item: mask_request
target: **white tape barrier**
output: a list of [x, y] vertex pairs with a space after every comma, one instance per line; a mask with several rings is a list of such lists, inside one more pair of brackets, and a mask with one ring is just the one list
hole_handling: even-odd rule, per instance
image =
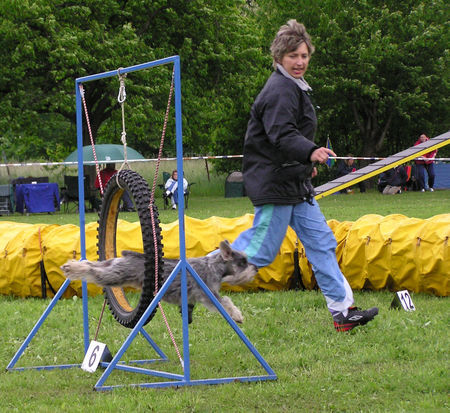
[[[69, 166], [74, 166], [78, 165], [78, 162], [28, 162], [24, 163], [12, 163], [0, 164], [0, 167], [13, 167], [36, 166], [58, 166], [62, 165]], [[224, 155], [220, 156], [207, 156], [185, 157], [182, 160], [197, 160], [220, 159], [242, 158], [244, 155]], [[373, 161], [387, 159], [382, 157], [341, 157], [338, 156], [334, 157], [329, 157], [329, 159], [336, 160], [345, 160], [349, 159], [360, 160], [369, 160]], [[446, 162], [450, 161], [450, 158], [429, 158], [419, 157], [414, 159], [416, 160], [435, 161]], [[156, 158], [149, 159], [127, 160], [128, 163], [139, 162], [157, 162]], [[105, 163], [123, 163], [125, 160], [110, 160], [106, 161], [99, 161], [100, 164]], [[95, 165], [96, 161], [84, 161], [83, 165]], [[161, 161], [173, 161], [178, 158], [174, 157], [172, 158], [162, 158]]]

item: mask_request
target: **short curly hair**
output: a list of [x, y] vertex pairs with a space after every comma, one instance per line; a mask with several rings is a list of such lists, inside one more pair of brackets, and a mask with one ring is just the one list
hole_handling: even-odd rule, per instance
[[285, 54], [294, 51], [303, 43], [305, 43], [311, 56], [315, 49], [307, 32], [305, 27], [302, 23], [298, 23], [295, 19], [290, 19], [286, 25], [281, 26], [272, 43], [270, 48], [273, 59], [273, 64], [276, 69], [276, 63], [280, 63]]

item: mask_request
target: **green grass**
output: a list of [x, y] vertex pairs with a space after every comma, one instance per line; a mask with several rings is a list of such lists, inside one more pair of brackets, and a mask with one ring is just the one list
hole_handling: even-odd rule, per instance
[[[383, 195], [373, 190], [363, 194], [357, 193], [350, 195], [332, 195], [319, 200], [322, 211], [327, 219], [335, 219], [339, 221], [354, 221], [366, 214], [378, 214], [384, 216], [392, 214], [402, 214], [406, 216], [424, 219], [440, 214], [450, 212], [450, 191], [436, 191], [432, 193], [409, 192], [398, 195], [389, 196]], [[211, 216], [228, 217], [237, 217], [249, 213], [253, 213], [253, 207], [248, 198], [225, 198], [223, 183], [221, 194], [215, 195], [199, 195], [194, 188], [189, 201], [189, 208], [185, 210], [185, 214], [194, 218], [205, 219]], [[0, 221], [12, 221], [30, 223], [72, 224], [79, 225], [79, 214], [64, 214], [61, 210], [53, 214], [32, 214], [28, 216], [16, 213], [9, 216], [0, 216]], [[160, 192], [155, 197], [159, 212], [159, 217], [162, 223], [169, 223], [178, 219], [178, 211], [172, 210], [164, 210], [161, 196]], [[129, 221], [138, 220], [137, 213], [121, 213], [120, 217]], [[98, 220], [98, 213], [86, 213], [86, 223]]]
[[[90, 374], [78, 369], [44, 371], [0, 372], [0, 411], [43, 412], [59, 411], [78, 412], [293, 412], [445, 412], [449, 410], [448, 387], [449, 310], [448, 299], [421, 294], [412, 295], [417, 311], [390, 310], [393, 292], [355, 291], [356, 304], [363, 307], [378, 306], [381, 312], [374, 321], [349, 333], [336, 333], [322, 295], [315, 291], [284, 291], [229, 294], [246, 317], [241, 329], [277, 374], [277, 381], [161, 389], [120, 388], [110, 392], [92, 392], [93, 387], [104, 370]], [[198, 305], [190, 330], [191, 379], [261, 375], [265, 372], [219, 314], [213, 314]], [[82, 306], [80, 299], [69, 299], [58, 303], [15, 367], [76, 363], [81, 363], [83, 356]], [[433, 193], [408, 193], [392, 196], [383, 196], [377, 192], [362, 194], [329, 196], [319, 201], [326, 218], [353, 221], [366, 214], [388, 215], [398, 213], [411, 217], [426, 218], [449, 211], [450, 191], [437, 191]], [[48, 304], [49, 300], [16, 298], [0, 296], [0, 365], [6, 367]], [[201, 219], [213, 216], [235, 217], [254, 211], [247, 198], [223, 198], [223, 181], [217, 178], [212, 184], [199, 182], [198, 187], [208, 191], [208, 185], [215, 186], [209, 197], [194, 186], [187, 215]], [[156, 370], [182, 373], [159, 310], [145, 329], [169, 357], [169, 362], [152, 365]], [[98, 339], [107, 344], [114, 355], [131, 331], [119, 326], [107, 310], [103, 319]], [[44, 214], [3, 216], [0, 220], [36, 223], [78, 224], [78, 214], [55, 213], [51, 215]], [[124, 356], [124, 360], [154, 358], [155, 354], [146, 341], [138, 336]], [[158, 381], [154, 377], [114, 371], [105, 384], [126, 384]], [[164, 308], [175, 336], [178, 346], [182, 347], [182, 333], [179, 313], [176, 307], [165, 304]], [[90, 333], [93, 338], [104, 298], [99, 296], [89, 300]], [[177, 211], [163, 210], [158, 197], [160, 218], [163, 224], [177, 220]], [[88, 213], [85, 222], [97, 221], [97, 214]], [[136, 214], [128, 213], [120, 217], [132, 221], [136, 219]]]
[[[119, 388], [111, 392], [93, 392], [92, 388], [104, 370], [90, 374], [78, 369], [44, 371], [0, 372], [0, 411], [46, 412], [53, 411], [87, 412], [145, 411], [178, 412], [296, 412], [300, 411], [323, 412], [399, 412], [403, 411], [426, 412], [448, 411], [448, 376], [449, 320], [447, 300], [421, 294], [412, 296], [417, 310], [411, 313], [389, 309], [393, 294], [386, 292], [355, 292], [357, 302], [364, 307], [378, 305], [381, 313], [373, 322], [348, 334], [339, 334], [334, 331], [321, 294], [315, 291], [301, 292], [234, 293], [232, 299], [244, 312], [246, 319], [241, 329], [277, 374], [278, 381], [162, 389]], [[199, 307], [194, 311], [194, 322], [190, 328], [191, 378], [198, 379], [266, 374], [255, 359], [220, 316]], [[55, 308], [16, 366], [50, 365], [62, 363], [80, 363], [83, 357], [82, 312], [80, 300], [62, 300]], [[0, 321], [1, 336], [0, 361], [5, 367], [48, 303], [38, 299], [15, 299], [1, 296], [2, 317]], [[182, 373], [159, 311], [146, 328], [172, 361], [151, 365], [154, 369]], [[98, 340], [106, 343], [114, 355], [131, 330], [122, 329], [107, 313], [102, 323]], [[158, 380], [152, 377], [115, 371], [107, 380], [106, 385], [153, 382]], [[156, 355], [145, 341], [137, 337], [123, 359], [152, 358]], [[182, 345], [180, 318], [176, 306], [163, 305], [178, 344]], [[90, 300], [91, 336], [95, 330], [102, 303], [102, 296]]]

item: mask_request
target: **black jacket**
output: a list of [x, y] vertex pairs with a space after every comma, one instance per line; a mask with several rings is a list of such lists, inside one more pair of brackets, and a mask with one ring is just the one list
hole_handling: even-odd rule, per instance
[[350, 166], [344, 161], [343, 161], [339, 163], [336, 175], [338, 177], [344, 176], [352, 172], [355, 167], [354, 165]]
[[267, 204], [294, 204], [308, 200], [315, 194], [310, 181], [313, 165], [308, 158], [317, 147], [313, 141], [317, 125], [317, 118], [310, 98], [307, 93], [300, 89], [295, 82], [276, 71], [270, 77], [256, 99], [252, 107], [244, 144], [243, 157], [243, 173], [246, 190], [248, 195], [255, 206]]
[[384, 186], [388, 185], [393, 186], [405, 186], [407, 181], [407, 174], [403, 166], [399, 166], [392, 169], [388, 170], [381, 174], [379, 180], [379, 184], [385, 184]]

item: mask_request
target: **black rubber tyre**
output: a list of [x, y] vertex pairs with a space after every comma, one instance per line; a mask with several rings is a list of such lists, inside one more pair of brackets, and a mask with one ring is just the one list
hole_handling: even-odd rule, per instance
[[[98, 253], [100, 261], [116, 257], [116, 236], [120, 202], [123, 192], [127, 190], [135, 205], [140, 221], [145, 259], [145, 276], [143, 288], [137, 304], [133, 307], [129, 302], [123, 289], [119, 287], [104, 288], [105, 298], [114, 317], [119, 323], [128, 328], [134, 328], [151, 302], [154, 297], [155, 285], [155, 253], [154, 240], [149, 206], [150, 200], [150, 192], [147, 182], [136, 172], [129, 170], [123, 170], [118, 173], [119, 186], [116, 180], [117, 174], [113, 175], [106, 185], [99, 214], [98, 229]], [[153, 205], [157, 243], [158, 265], [158, 274], [162, 274], [163, 266], [162, 237], [157, 208]], [[146, 320], [146, 324], [151, 320], [157, 309]]]

